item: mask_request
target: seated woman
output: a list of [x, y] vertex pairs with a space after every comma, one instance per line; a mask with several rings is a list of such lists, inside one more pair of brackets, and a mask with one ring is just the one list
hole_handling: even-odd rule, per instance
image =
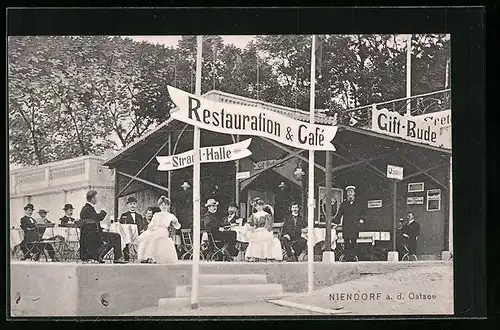
[[161, 211], [154, 214], [151, 221], [148, 226], [147, 230], [138, 236], [138, 258], [141, 263], [168, 263], [178, 261], [177, 254], [173, 240], [169, 235], [168, 227], [172, 224], [175, 229], [180, 229], [181, 226], [176, 216], [169, 212], [170, 210], [170, 201], [166, 196], [161, 196], [158, 202]]
[[249, 236], [249, 244], [245, 253], [245, 258], [249, 261], [260, 261], [275, 260], [282, 261], [282, 250], [280, 242], [277, 238], [274, 237], [273, 232], [266, 229], [266, 224], [272, 222], [271, 215], [264, 211], [257, 211], [253, 216], [255, 226], [255, 230]]

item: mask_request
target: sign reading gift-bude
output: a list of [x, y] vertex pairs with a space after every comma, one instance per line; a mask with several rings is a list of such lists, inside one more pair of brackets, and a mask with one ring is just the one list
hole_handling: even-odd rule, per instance
[[400, 113], [383, 109], [372, 110], [372, 125], [371, 129], [376, 132], [386, 135], [397, 137], [410, 141], [417, 142], [442, 148], [451, 149], [451, 110], [436, 112], [423, 115], [414, 116], [406, 113], [402, 116]]
[[[253, 153], [248, 148], [252, 139], [250, 138], [234, 144], [220, 146], [206, 147], [200, 148], [200, 163], [223, 162], [230, 161], [244, 158], [249, 156]], [[159, 171], [169, 171], [187, 167], [194, 164], [194, 149], [180, 154], [169, 156], [157, 156], [156, 158], [159, 163], [158, 168]]]
[[230, 134], [251, 135], [269, 138], [284, 144], [303, 149], [311, 150], [336, 151], [332, 141], [336, 134], [338, 127], [334, 126], [311, 124], [297, 120], [291, 118], [273, 111], [255, 107], [218, 102], [199, 97], [168, 85], [170, 97], [177, 107], [170, 111], [170, 115], [174, 119], [208, 130]]

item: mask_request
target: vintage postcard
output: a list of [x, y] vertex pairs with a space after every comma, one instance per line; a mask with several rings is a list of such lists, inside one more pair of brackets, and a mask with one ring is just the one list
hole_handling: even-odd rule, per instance
[[452, 150], [451, 47], [453, 34], [439, 33], [397, 34], [153, 35], [8, 36], [8, 97], [10, 204], [10, 312], [12, 317], [220, 316], [269, 316], [290, 315], [371, 316], [454, 315], [454, 287]]

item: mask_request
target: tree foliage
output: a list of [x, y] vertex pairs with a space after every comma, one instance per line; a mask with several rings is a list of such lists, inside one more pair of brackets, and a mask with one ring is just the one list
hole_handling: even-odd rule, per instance
[[[195, 93], [196, 36], [183, 36], [175, 48], [119, 37], [95, 36], [31, 37], [9, 37], [8, 42], [8, 68], [10, 161], [17, 164], [30, 165], [90, 154], [99, 154], [108, 148], [123, 148], [166, 119], [173, 105], [165, 86], [170, 85]], [[225, 43], [221, 36], [203, 36], [202, 94], [212, 89], [308, 111], [309, 107], [311, 37], [303, 35], [258, 36], [243, 49]], [[347, 109], [398, 98], [405, 97], [406, 57], [406, 44], [404, 35], [328, 35], [322, 37], [321, 73], [316, 75], [316, 108], [329, 109], [329, 113], [343, 113]], [[412, 95], [444, 90], [447, 62], [450, 58], [450, 36], [434, 34], [412, 36]]]

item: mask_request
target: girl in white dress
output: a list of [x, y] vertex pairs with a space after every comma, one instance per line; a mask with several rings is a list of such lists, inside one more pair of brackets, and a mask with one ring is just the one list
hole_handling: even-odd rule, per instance
[[170, 210], [170, 201], [166, 196], [161, 196], [158, 202], [161, 211], [154, 214], [148, 226], [147, 230], [138, 236], [138, 258], [141, 263], [167, 263], [176, 262], [178, 259], [177, 254], [173, 240], [169, 236], [168, 228], [172, 222], [174, 229], [180, 229], [181, 226], [176, 216], [169, 212]]
[[245, 258], [249, 261], [262, 261], [273, 260], [282, 261], [282, 250], [280, 241], [274, 237], [273, 232], [266, 229], [266, 224], [272, 223], [272, 219], [268, 219], [273, 216], [264, 211], [258, 211], [252, 215], [254, 219], [255, 229], [252, 233], [249, 233], [249, 244], [245, 253]]

